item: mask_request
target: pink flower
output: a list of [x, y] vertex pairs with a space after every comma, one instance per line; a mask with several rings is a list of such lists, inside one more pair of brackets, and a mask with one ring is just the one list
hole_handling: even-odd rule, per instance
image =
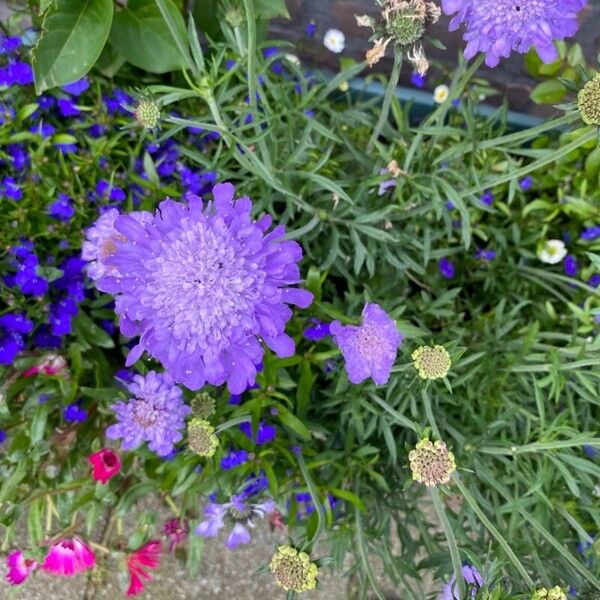
[[21, 551], [17, 550], [8, 555], [6, 559], [6, 563], [8, 571], [5, 577], [8, 583], [12, 585], [18, 585], [23, 583], [38, 566], [38, 563], [34, 560], [30, 559], [26, 559]]
[[45, 558], [42, 568], [46, 571], [55, 575], [71, 577], [94, 566], [96, 561], [93, 551], [87, 546], [77, 537], [70, 539], [64, 539], [59, 541], [51, 546]]
[[121, 468], [121, 461], [119, 455], [109, 448], [104, 448], [88, 456], [88, 459], [91, 464], [93, 469], [92, 476], [95, 481], [99, 481], [103, 484], [106, 484], [108, 480], [118, 473]]
[[27, 378], [40, 374], [51, 376], [59, 375], [64, 372], [67, 371], [68, 367], [66, 360], [62, 356], [55, 354], [48, 354], [39, 364], [35, 365], [28, 369], [22, 375]]
[[189, 531], [189, 524], [186, 520], [180, 521], [177, 517], [168, 521], [164, 526], [163, 531], [170, 541], [169, 552], [173, 552], [180, 544], [184, 542], [188, 535]]
[[152, 577], [143, 567], [150, 569], [155, 569], [159, 567], [162, 545], [159, 540], [152, 540], [128, 556], [127, 561], [127, 565], [130, 576], [130, 584], [127, 592], [127, 596], [135, 596], [143, 592], [144, 588], [143, 578], [151, 581]]

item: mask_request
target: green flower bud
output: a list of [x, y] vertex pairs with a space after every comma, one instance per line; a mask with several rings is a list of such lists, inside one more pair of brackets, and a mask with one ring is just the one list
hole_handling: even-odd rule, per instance
[[318, 573], [318, 569], [315, 563], [310, 561], [309, 555], [294, 548], [288, 545], [283, 545], [278, 547], [277, 551], [273, 554], [270, 565], [271, 570], [278, 585], [288, 591], [294, 591], [298, 593], [315, 588]]
[[141, 99], [137, 106], [134, 113], [136, 121], [144, 128], [150, 130], [156, 128], [159, 122], [161, 115], [160, 109], [156, 103], [149, 99]]
[[411, 355], [414, 365], [418, 372], [420, 377], [424, 379], [436, 379], [445, 377], [448, 373], [451, 366], [451, 361], [450, 356], [446, 349], [440, 345], [436, 345], [432, 347], [428, 346], [422, 346], [415, 350]]

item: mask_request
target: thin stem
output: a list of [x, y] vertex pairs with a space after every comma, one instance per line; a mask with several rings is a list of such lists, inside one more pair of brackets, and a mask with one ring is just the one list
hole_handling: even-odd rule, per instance
[[466, 589], [465, 580], [462, 574], [462, 568], [458, 546], [449, 520], [442, 502], [437, 488], [431, 488], [431, 495], [433, 504], [445, 534], [450, 554], [459, 594], [459, 598], [466, 598]]
[[297, 453], [297, 459], [299, 467], [309, 491], [317, 516], [317, 526], [312, 536], [308, 541], [312, 551], [317, 541], [324, 529], [324, 523], [323, 506], [317, 489], [311, 477], [301, 452]]
[[375, 143], [378, 139], [385, 124], [387, 123], [392, 99], [396, 91], [399, 79], [402, 63], [403, 55], [401, 50], [394, 48], [394, 63], [384, 98], [380, 114], [367, 146], [367, 155], [371, 152]]

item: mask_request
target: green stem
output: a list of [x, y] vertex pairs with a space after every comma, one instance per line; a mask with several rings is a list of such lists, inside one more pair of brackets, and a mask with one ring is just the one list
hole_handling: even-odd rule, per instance
[[324, 529], [324, 519], [322, 502], [318, 491], [311, 477], [301, 452], [301, 450], [297, 455], [297, 459], [299, 467], [309, 491], [317, 516], [317, 527], [312, 536], [308, 541], [311, 551], [313, 550], [316, 543]]
[[458, 546], [449, 520], [442, 502], [437, 488], [431, 488], [431, 495], [433, 504], [445, 534], [456, 579], [456, 583], [459, 594], [459, 598], [463, 599], [466, 598], [466, 589], [465, 580], [462, 574], [462, 568]]
[[382, 408], [387, 412], [400, 424], [416, 432], [418, 428], [417, 424], [412, 421], [394, 409], [390, 406], [385, 401], [381, 399], [375, 394], [370, 394], [369, 397], [374, 401]]
[[221, 424], [215, 428], [215, 434], [219, 434], [229, 428], [247, 421], [252, 417], [249, 413], [245, 415], [239, 416], [231, 419]]
[[402, 63], [403, 56], [402, 51], [394, 47], [394, 63], [384, 98], [380, 114], [367, 146], [367, 155], [371, 152], [375, 143], [378, 139], [385, 124], [387, 123], [392, 99], [396, 91], [399, 79]]

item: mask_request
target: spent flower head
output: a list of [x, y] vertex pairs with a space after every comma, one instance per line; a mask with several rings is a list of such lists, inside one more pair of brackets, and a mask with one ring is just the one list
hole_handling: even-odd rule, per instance
[[597, 74], [594, 78], [587, 82], [583, 88], [579, 91], [577, 101], [580, 115], [585, 124], [592, 126], [600, 126], [600, 74]]
[[271, 560], [270, 567], [275, 579], [276, 583], [287, 591], [291, 591], [299, 593], [316, 588], [318, 569], [316, 564], [310, 561], [309, 555], [288, 545], [283, 545], [278, 547]]
[[191, 403], [192, 414], [201, 419], [206, 419], [212, 416], [215, 412], [215, 399], [207, 392], [200, 392], [192, 398]]
[[418, 482], [430, 487], [448, 483], [456, 468], [454, 456], [448, 449], [445, 443], [439, 439], [433, 442], [428, 438], [424, 438], [417, 443], [414, 449], [410, 451], [408, 456], [413, 479]]
[[187, 425], [188, 443], [189, 447], [200, 456], [205, 457], [210, 457], [214, 455], [216, 450], [219, 445], [219, 441], [215, 433], [215, 429], [208, 421], [195, 417], [190, 420]]
[[451, 367], [451, 359], [447, 350], [441, 345], [433, 346], [421, 346], [414, 351], [411, 356], [414, 366], [417, 370], [421, 378], [431, 380], [446, 377]]

